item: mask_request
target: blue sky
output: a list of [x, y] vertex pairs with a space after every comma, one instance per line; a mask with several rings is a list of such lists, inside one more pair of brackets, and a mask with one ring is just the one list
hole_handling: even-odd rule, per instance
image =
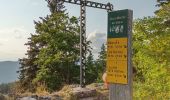
[[[39, 21], [39, 17], [45, 17], [48, 13], [49, 15], [49, 10], [45, 1], [46, 0], [0, 0], [0, 31], [0, 61], [8, 60], [12, 60], [14, 61], [18, 59], [18, 58], [22, 58], [26, 52], [27, 47], [23, 44], [27, 42], [27, 39], [30, 35], [30, 33], [34, 33], [34, 27], [33, 20]], [[96, 54], [99, 50], [101, 45], [106, 39], [107, 16], [107, 11], [93, 8], [87, 8], [87, 35], [88, 39], [92, 41], [92, 47], [94, 48], [93, 53]], [[156, 3], [156, 0], [91, 0], [94, 1], [100, 2], [102, 3], [106, 3], [111, 2], [114, 6], [114, 10], [126, 9], [130, 9], [133, 10], [134, 14], [134, 19], [138, 18], [142, 18], [145, 16], [153, 16], [154, 12], [157, 8], [155, 7]], [[65, 4], [67, 11], [70, 15], [79, 16], [80, 9], [78, 5]]]

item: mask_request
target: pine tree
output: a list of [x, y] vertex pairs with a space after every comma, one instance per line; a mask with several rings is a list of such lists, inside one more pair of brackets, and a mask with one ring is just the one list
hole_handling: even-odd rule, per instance
[[78, 21], [76, 17], [69, 18], [67, 14], [61, 13], [54, 13], [49, 16], [48, 20], [44, 19], [45, 21], [38, 23], [36, 28], [39, 35], [37, 39], [43, 40], [46, 42], [46, 46], [40, 50], [37, 61], [35, 62], [39, 67], [40, 68], [34, 80], [35, 83], [45, 83], [49, 89], [50, 90], [54, 90], [59, 88], [63, 84], [65, 84], [78, 83], [79, 77], [79, 68], [76, 64], [75, 66], [75, 62], [79, 57], [79, 28]]
[[101, 48], [101, 52], [100, 50], [99, 55], [97, 61], [99, 64], [100, 66], [101, 64], [100, 68], [101, 67], [100, 69], [102, 72], [105, 71], [106, 65], [106, 49], [105, 44], [102, 44]]
[[86, 84], [90, 84], [91, 83], [96, 82], [98, 74], [96, 65], [95, 64], [94, 58], [91, 51], [89, 51], [86, 62], [87, 67], [86, 65]]
[[80, 82], [78, 80], [79, 74], [78, 76], [79, 69], [77, 65], [75, 65], [75, 61], [78, 59], [79, 55], [79, 28], [78, 21], [76, 17], [69, 18], [67, 13], [66, 15], [62, 5], [57, 5], [55, 0], [52, 0], [52, 4], [49, 0], [48, 3], [48, 7], [50, 8], [51, 14], [46, 16], [45, 18], [40, 17], [41, 21], [34, 21], [35, 25], [36, 32], [33, 36], [33, 33], [26, 44], [28, 47], [27, 54], [26, 52], [27, 57], [20, 59], [19, 59], [21, 66], [18, 72], [20, 74], [19, 78], [20, 80], [20, 84], [23, 90], [34, 91], [35, 91], [36, 87], [39, 83], [43, 84], [45, 83], [50, 90], [54, 90], [60, 87], [61, 87], [62, 82], [63, 83], [69, 84], [74, 82], [76, 83]]
[[28, 49], [26, 54], [27, 56], [27, 58], [25, 58], [19, 59], [19, 61], [21, 65], [21, 67], [19, 69], [18, 73], [20, 74], [19, 78], [21, 87], [23, 88], [23, 90], [31, 91], [35, 91], [35, 88], [33, 84], [32, 85], [32, 81], [36, 76], [36, 72], [38, 71], [38, 67], [34, 62], [36, 61], [39, 51], [40, 47], [38, 47], [33, 39], [35, 38], [33, 37], [37, 37], [35, 35], [31, 35], [31, 38], [27, 38], [29, 39], [28, 43], [24, 44], [28, 46]]
[[102, 76], [106, 69], [106, 49], [105, 44], [102, 44], [101, 49], [99, 53], [98, 58], [95, 63], [96, 67], [97, 67], [97, 71], [98, 75], [97, 74], [98, 80], [96, 81], [102, 82], [101, 78], [102, 80]]

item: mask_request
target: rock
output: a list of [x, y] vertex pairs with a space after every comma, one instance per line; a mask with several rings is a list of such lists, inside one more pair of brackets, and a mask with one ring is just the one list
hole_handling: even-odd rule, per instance
[[36, 99], [37, 100], [38, 99], [38, 95], [32, 95], [31, 97]]
[[39, 99], [37, 100], [52, 100], [51, 96], [41, 96], [37, 98]]
[[[18, 96], [17, 96], [15, 100], [109, 100], [109, 92], [107, 88], [104, 88], [104, 84], [102, 83], [95, 83], [90, 85], [89, 85], [84, 88], [79, 87], [79, 85], [70, 85], [63, 87], [63, 89], [59, 91], [55, 92], [54, 92], [51, 94], [46, 94], [42, 96], [34, 94], [30, 94], [28, 97], [28, 95], [22, 96], [24, 95]], [[0, 100], [4, 100], [2, 99], [0, 99]]]
[[92, 97], [96, 95], [96, 90], [94, 89], [87, 88], [83, 88], [77, 87], [79, 88], [74, 88], [73, 91], [73, 95], [77, 97], [78, 98], [83, 98]]
[[35, 98], [29, 97], [25, 97], [21, 98], [16, 100], [37, 100]]

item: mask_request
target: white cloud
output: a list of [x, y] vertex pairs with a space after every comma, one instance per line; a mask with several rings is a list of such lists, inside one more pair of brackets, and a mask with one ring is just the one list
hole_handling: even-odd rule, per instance
[[14, 27], [12, 28], [4, 28], [0, 29], [0, 45], [1, 43], [0, 48], [0, 60], [18, 60], [16, 59], [21, 58], [25, 56], [26, 50], [26, 46], [23, 45], [27, 42], [27, 38], [29, 37], [29, 34], [24, 27]]
[[96, 59], [98, 55], [98, 52], [100, 52], [100, 49], [103, 43], [106, 43], [107, 38], [107, 34], [102, 32], [96, 31], [89, 33], [88, 37], [87, 35], [87, 40], [90, 40], [92, 42], [91, 47], [93, 48], [92, 52], [95, 58]]
[[16, 28], [14, 29], [13, 30], [14, 35], [15, 33], [14, 37], [17, 39], [21, 39], [24, 38], [24, 33], [27, 33], [26, 30], [25, 30], [22, 28]]
[[8, 41], [6, 40], [14, 38], [19, 39], [17, 38], [21, 39], [23, 36], [24, 38], [24, 35], [28, 32], [23, 28], [25, 27], [16, 27], [12, 28], [6, 28], [0, 29], [0, 37], [1, 35], [0, 40], [5, 40]]

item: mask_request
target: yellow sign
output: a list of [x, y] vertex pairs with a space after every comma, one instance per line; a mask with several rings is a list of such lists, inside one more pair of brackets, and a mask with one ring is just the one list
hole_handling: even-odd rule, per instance
[[128, 83], [127, 68], [127, 47], [128, 49], [127, 40], [128, 42], [127, 38], [108, 38], [107, 47], [107, 81], [110, 83], [115, 83], [126, 84]]

